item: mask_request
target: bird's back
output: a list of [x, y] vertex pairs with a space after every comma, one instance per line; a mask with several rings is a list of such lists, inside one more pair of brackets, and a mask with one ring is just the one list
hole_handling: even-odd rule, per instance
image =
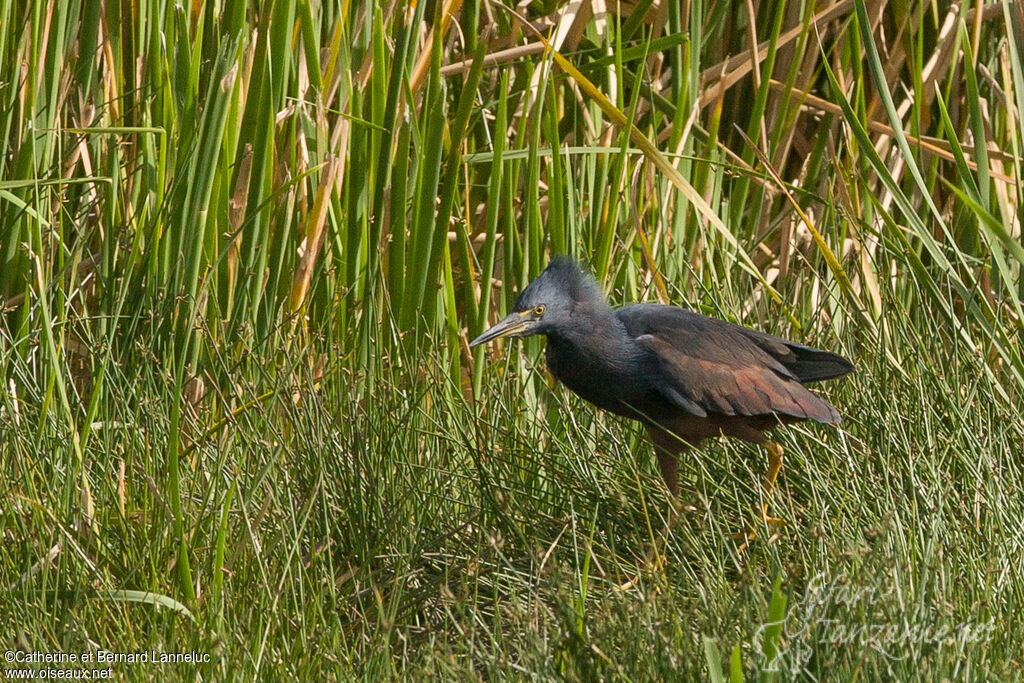
[[803, 383], [840, 377], [853, 371], [853, 364], [838, 355], [785, 340], [771, 335], [672, 306], [656, 304], [633, 304], [617, 309], [615, 315], [631, 338], [646, 355], [647, 371], [658, 392], [673, 406], [701, 419], [711, 414], [731, 416], [757, 416], [778, 415], [831, 423], [838, 422], [840, 416], [831, 405], [805, 388]]
[[615, 315], [634, 339], [645, 334], [662, 334], [676, 347], [691, 354], [740, 365], [764, 364], [766, 355], [784, 368], [802, 383], [830, 380], [847, 375], [855, 369], [851, 362], [839, 355], [797, 343], [743, 326], [703, 315], [680, 307], [660, 304], [640, 303], [627, 305], [615, 310]]

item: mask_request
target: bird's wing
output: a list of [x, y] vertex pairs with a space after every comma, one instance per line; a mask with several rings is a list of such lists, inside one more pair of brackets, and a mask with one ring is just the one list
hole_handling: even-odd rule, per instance
[[855, 367], [850, 361], [836, 354], [793, 342], [749, 328], [739, 327], [743, 334], [750, 339], [759, 347], [778, 361], [802, 383], [822, 381], [844, 376], [854, 371]]
[[[831, 405], [805, 388], [796, 374], [761, 344], [777, 339], [764, 335], [768, 340], [755, 339], [746, 334], [745, 328], [674, 307], [655, 305], [635, 305], [618, 309], [617, 315], [637, 344], [648, 352], [655, 371], [654, 385], [668, 401], [694, 415], [705, 418], [709, 412], [727, 415], [755, 416], [779, 413], [798, 418], [831, 423], [839, 421], [839, 415]], [[775, 350], [780, 354], [787, 349], [784, 345]]]

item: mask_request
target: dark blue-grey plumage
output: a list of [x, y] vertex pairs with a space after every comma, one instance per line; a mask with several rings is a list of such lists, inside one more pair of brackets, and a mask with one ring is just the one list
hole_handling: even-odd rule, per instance
[[547, 362], [552, 374], [578, 395], [602, 409], [643, 422], [662, 451], [671, 450], [675, 456], [686, 444], [695, 445], [704, 439], [724, 434], [763, 443], [763, 432], [777, 425], [806, 419], [835, 424], [841, 419], [834, 407], [803, 384], [840, 377], [853, 371], [853, 364], [840, 356], [677, 307], [657, 304], [631, 304], [612, 310], [595, 281], [581, 271], [573, 260], [557, 256], [543, 273], [525, 288], [515, 303], [511, 314], [472, 342], [473, 346], [501, 336], [547, 335]]

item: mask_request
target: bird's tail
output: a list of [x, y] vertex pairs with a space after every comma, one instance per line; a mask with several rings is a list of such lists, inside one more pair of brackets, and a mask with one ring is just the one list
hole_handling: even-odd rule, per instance
[[793, 359], [785, 363], [786, 367], [798, 378], [801, 383], [815, 382], [833, 379], [847, 375], [855, 370], [855, 366], [847, 359], [836, 354], [790, 342], [786, 343], [793, 355]]

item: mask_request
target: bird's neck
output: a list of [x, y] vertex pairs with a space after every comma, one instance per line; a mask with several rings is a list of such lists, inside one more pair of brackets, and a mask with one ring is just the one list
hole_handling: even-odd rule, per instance
[[605, 359], [625, 359], [632, 355], [633, 345], [623, 325], [616, 317], [610, 306], [604, 301], [578, 304], [572, 314], [574, 324], [548, 335], [549, 341], [549, 353], [554, 352], [563, 362], [572, 363], [586, 362], [591, 363]]

